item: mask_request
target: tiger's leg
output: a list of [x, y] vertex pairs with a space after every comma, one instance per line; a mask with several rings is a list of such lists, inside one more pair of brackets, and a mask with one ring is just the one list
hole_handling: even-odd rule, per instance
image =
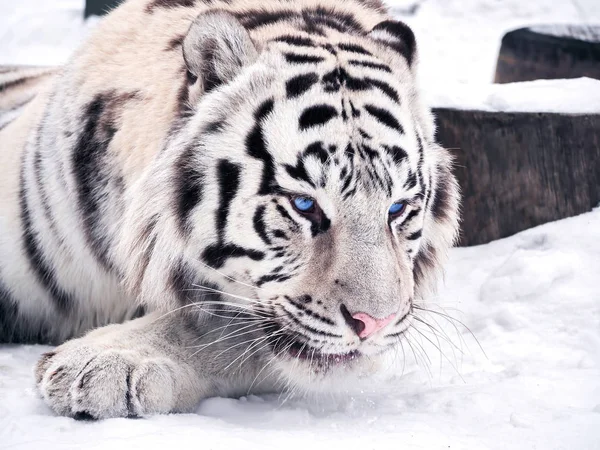
[[202, 398], [228, 392], [221, 389], [225, 377], [218, 378], [210, 375], [209, 367], [215, 365], [193, 343], [198, 341], [198, 333], [193, 333], [193, 327], [186, 325], [183, 317], [172, 314], [164, 319], [155, 313], [148, 316], [119, 325], [110, 325], [96, 330], [81, 338], [67, 342], [41, 358], [36, 367], [36, 381], [43, 398], [56, 413], [70, 417], [101, 419], [113, 417], [133, 417], [160, 413], [191, 412]]

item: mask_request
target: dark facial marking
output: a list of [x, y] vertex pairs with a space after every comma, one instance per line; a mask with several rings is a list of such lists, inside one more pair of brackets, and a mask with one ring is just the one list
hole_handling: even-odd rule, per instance
[[367, 61], [358, 60], [354, 59], [352, 59], [347, 62], [351, 65], [370, 68], [384, 71], [385, 72], [390, 73], [392, 72], [391, 68], [387, 65], [384, 64]]
[[377, 107], [373, 105], [369, 105], [365, 105], [365, 110], [373, 117], [379, 122], [388, 127], [397, 131], [401, 134], [404, 134], [404, 130], [402, 126], [394, 116], [388, 111], [382, 108]]
[[254, 250], [243, 248], [233, 244], [225, 244], [217, 243], [206, 248], [202, 255], [203, 260], [211, 267], [218, 269], [224, 266], [228, 259], [233, 258], [237, 258], [248, 257], [255, 261], [263, 260], [265, 256], [262, 252]]
[[415, 283], [417, 286], [425, 279], [425, 274], [436, 266], [436, 251], [434, 247], [429, 245], [424, 248], [423, 247], [415, 257], [414, 262], [414, 266], [413, 271]]
[[266, 209], [266, 205], [262, 205], [257, 208], [253, 217], [253, 222], [254, 228], [256, 232], [264, 243], [268, 245], [271, 245], [271, 240], [268, 235], [266, 225], [264, 221], [264, 217]]
[[322, 62], [326, 59], [320, 56], [310, 55], [304, 55], [292, 53], [285, 53], [284, 56], [287, 62], [293, 64], [314, 64]]
[[306, 92], [314, 85], [319, 81], [319, 76], [315, 73], [309, 73], [296, 76], [287, 81], [286, 86], [286, 94], [288, 99], [296, 98], [300, 96]]
[[[289, 222], [293, 231], [298, 231], [300, 228], [299, 224], [295, 221], [284, 207], [277, 203], [276, 208], [280, 215]], [[272, 249], [275, 250], [277, 249]]]
[[312, 127], [323, 125], [338, 116], [338, 112], [332, 105], [322, 104], [310, 107], [304, 110], [299, 119], [299, 126], [300, 130], [305, 130]]
[[272, 193], [274, 187], [275, 169], [273, 157], [268, 150], [266, 140], [264, 135], [262, 121], [272, 112], [274, 104], [274, 99], [269, 99], [260, 106], [255, 114], [255, 125], [246, 139], [246, 150], [248, 155], [263, 162], [263, 174], [258, 194], [265, 195]]
[[439, 221], [447, 220], [450, 215], [451, 207], [450, 187], [451, 179], [451, 175], [447, 173], [441, 172], [439, 178], [431, 206], [432, 213], [435, 219]]
[[422, 230], [420, 230], [418, 231], [413, 233], [406, 238], [409, 240], [418, 240], [422, 235]]
[[408, 155], [405, 150], [398, 146], [389, 146], [383, 145], [384, 150], [391, 156], [393, 160], [397, 165], [405, 161], [408, 157]]
[[177, 161], [173, 179], [177, 204], [177, 213], [180, 229], [186, 234], [190, 232], [192, 227], [192, 223], [190, 223], [190, 217], [193, 210], [202, 200], [204, 178], [204, 174], [200, 171], [195, 163], [194, 155], [196, 151], [196, 147], [193, 143], [184, 151]]
[[372, 53], [367, 50], [363, 47], [359, 45], [355, 44], [345, 44], [343, 43], [338, 45], [338, 49], [348, 52], [357, 53], [370, 56], [373, 56]]
[[310, 38], [298, 36], [284, 35], [285, 36], [280, 36], [272, 40], [278, 42], [282, 42], [293, 46], [308, 47], [312, 47], [314, 48], [318, 46]]
[[288, 274], [272, 274], [261, 277], [256, 283], [257, 286], [260, 287], [267, 283], [274, 282], [283, 282], [288, 280], [292, 278], [292, 276]]
[[240, 166], [227, 160], [220, 160], [217, 167], [217, 175], [220, 192], [220, 202], [216, 218], [216, 227], [219, 237], [220, 242], [224, 242], [226, 228], [232, 202], [238, 192], [241, 179], [241, 170]]

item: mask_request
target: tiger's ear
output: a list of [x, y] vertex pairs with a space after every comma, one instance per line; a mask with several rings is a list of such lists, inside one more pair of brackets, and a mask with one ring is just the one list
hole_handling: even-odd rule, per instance
[[415, 63], [417, 50], [415, 35], [408, 25], [400, 21], [388, 20], [380, 23], [371, 30], [369, 36], [380, 43], [389, 47], [394, 50], [406, 59], [410, 68]]
[[183, 42], [183, 56], [187, 67], [190, 90], [194, 95], [190, 95], [190, 100], [197, 100], [196, 96], [209, 91], [231, 80], [241, 72], [242, 68], [254, 62], [258, 58], [258, 53], [246, 29], [229, 13], [219, 11], [200, 14], [193, 22]]

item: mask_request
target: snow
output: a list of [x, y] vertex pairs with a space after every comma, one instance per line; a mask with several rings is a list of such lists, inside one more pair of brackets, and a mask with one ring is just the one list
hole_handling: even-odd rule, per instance
[[539, 25], [528, 28], [534, 32], [559, 37], [565, 37], [582, 41], [596, 43], [600, 42], [600, 26], [593, 27], [589, 26], [556, 25]]
[[[291, 398], [277, 395], [236, 399], [210, 399], [201, 404], [196, 414], [153, 417], [139, 420], [118, 419], [89, 423], [54, 416], [36, 395], [31, 368], [45, 347], [0, 346], [0, 449], [126, 449], [171, 447], [218, 449], [322, 448], [371, 449], [600, 449], [600, 295], [597, 284], [600, 261], [600, 208], [587, 214], [545, 225], [484, 246], [453, 250], [444, 286], [430, 308], [460, 320], [466, 327], [437, 313], [424, 314], [424, 320], [439, 330], [438, 338], [422, 323], [409, 335], [412, 347], [405, 344], [390, 364], [389, 377], [376, 379], [370, 389], [337, 397]], [[600, 21], [600, 2], [593, 0], [565, 0], [558, 2], [511, 0], [432, 0], [417, 2], [394, 1], [395, 12], [414, 28], [421, 46], [421, 80], [432, 104], [493, 110], [594, 111], [592, 103], [600, 104], [598, 81], [588, 79], [524, 83], [492, 87], [491, 83], [500, 38], [507, 29], [539, 23], [576, 23]], [[64, 63], [90, 28], [82, 20], [83, 0], [0, 2], [0, 64], [59, 64]]]
[[[600, 255], [600, 208], [587, 214], [545, 225], [484, 246], [452, 250], [445, 286], [431, 308], [448, 313], [471, 329], [436, 314], [423, 315], [427, 322], [441, 330], [437, 339], [422, 325], [409, 335], [415, 354], [405, 344], [406, 366], [400, 351], [388, 374], [396, 373], [388, 381], [377, 380], [368, 391], [333, 397], [287, 399], [277, 395], [236, 399], [210, 399], [201, 404], [196, 414], [153, 417], [140, 420], [115, 419], [96, 423], [85, 423], [54, 416], [38, 398], [32, 384], [32, 365], [45, 347], [0, 346], [0, 448], [36, 449], [81, 448], [91, 449], [154, 448], [176, 444], [212, 449], [279, 449], [283, 448], [410, 449], [600, 449], [600, 295], [597, 284]], [[444, 357], [423, 335], [442, 346]], [[420, 346], [432, 360], [428, 363]], [[476, 335], [483, 352], [470, 333]], [[443, 343], [448, 338], [454, 345]]]
[[504, 84], [470, 83], [457, 83], [451, 91], [435, 92], [435, 101], [429, 100], [437, 107], [441, 107], [466, 110], [555, 113], [590, 114], [600, 114], [600, 80], [582, 77], [577, 79], [539, 80], [524, 82]]

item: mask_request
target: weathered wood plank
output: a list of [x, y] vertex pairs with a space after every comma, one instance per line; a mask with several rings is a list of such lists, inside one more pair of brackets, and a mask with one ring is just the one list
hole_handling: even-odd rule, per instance
[[477, 245], [508, 236], [534, 226], [583, 213], [600, 204], [600, 115], [572, 115], [537, 113], [507, 113], [437, 109], [438, 141], [455, 154], [457, 161], [456, 171], [464, 196], [462, 211], [463, 216], [461, 245]]
[[103, 15], [118, 6], [124, 0], [86, 0], [85, 13], [86, 18], [93, 15]]
[[495, 83], [505, 83], [543, 79], [554, 79], [586, 77], [600, 79], [600, 25], [573, 25], [569, 26], [550, 25], [518, 29], [506, 34], [503, 38], [496, 70]]

